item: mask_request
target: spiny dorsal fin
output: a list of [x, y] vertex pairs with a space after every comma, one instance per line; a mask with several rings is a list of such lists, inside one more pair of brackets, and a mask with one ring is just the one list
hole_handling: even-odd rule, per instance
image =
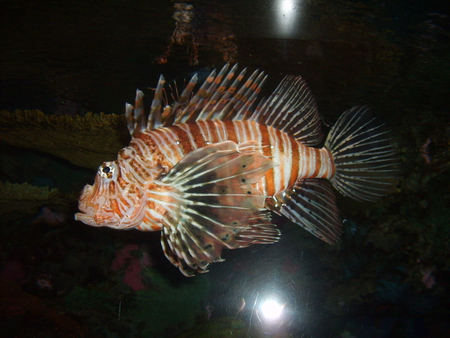
[[130, 104], [126, 103], [125, 116], [127, 121], [127, 125], [130, 135], [133, 136], [142, 132], [146, 129], [145, 116], [144, 112], [143, 99], [144, 95], [142, 91], [136, 90], [135, 107]]
[[165, 81], [164, 77], [161, 75], [158, 82], [152, 102], [150, 112], [146, 123], [145, 120], [145, 116], [143, 98], [144, 94], [141, 90], [136, 90], [135, 104], [134, 106], [126, 102], [125, 116], [127, 121], [127, 126], [131, 136], [141, 133], [147, 129], [149, 130], [159, 128], [161, 125], [162, 103], [162, 98]]
[[[304, 80], [299, 76], [286, 76], [270, 97], [261, 101], [255, 110], [254, 106], [261, 88], [267, 77], [262, 71], [256, 70], [244, 81], [246, 69], [242, 70], [237, 76], [237, 64], [230, 69], [230, 65], [226, 64], [218, 74], [214, 69], [198, 90], [194, 92], [198, 79], [197, 75], [193, 76], [179, 98], [172, 105], [162, 124], [165, 127], [177, 124], [197, 121], [218, 119], [223, 120], [250, 120], [276, 128], [287, 133], [307, 146], [316, 146], [322, 142], [323, 138], [319, 116], [315, 100]], [[147, 124], [149, 130], [161, 127], [162, 102], [164, 79], [161, 75], [156, 89]], [[137, 91], [135, 108], [128, 104], [126, 108], [126, 115], [130, 132], [141, 132], [143, 127], [142, 92]]]
[[161, 241], [167, 258], [187, 276], [192, 275], [194, 271], [205, 272], [209, 263], [220, 261], [223, 248], [235, 249], [253, 244], [278, 241], [279, 234], [266, 215], [255, 214], [263, 209], [266, 198], [255, 185], [267, 171], [273, 167], [273, 163], [258, 150], [253, 141], [238, 145], [230, 140], [203, 147], [193, 151], [187, 155], [157, 184], [159, 193], [164, 196], [164, 211], [163, 229]]
[[237, 64], [230, 69], [227, 63], [221, 70], [217, 76], [215, 70], [211, 73], [199, 89], [182, 110], [179, 109], [173, 112], [176, 116], [173, 123], [186, 123], [200, 120], [225, 119], [234, 119], [241, 120], [247, 112], [248, 114], [266, 78], [263, 73], [257, 70], [244, 82], [243, 82], [246, 71], [245, 67], [236, 77]]

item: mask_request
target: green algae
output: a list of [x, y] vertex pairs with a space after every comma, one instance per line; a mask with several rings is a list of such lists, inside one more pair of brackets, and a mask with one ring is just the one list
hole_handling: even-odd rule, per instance
[[19, 184], [15, 184], [7, 182], [0, 182], [0, 215], [5, 219], [10, 219], [15, 218], [18, 216], [28, 216], [36, 214], [41, 207], [48, 206], [63, 208], [71, 201], [75, 201], [75, 196], [61, 193], [58, 189], [54, 188], [33, 186], [27, 183]]
[[5, 110], [0, 112], [0, 140], [10, 145], [23, 148], [34, 149], [54, 155], [78, 166], [88, 168], [97, 168], [103, 161], [115, 159], [118, 151], [128, 143], [129, 139], [124, 115], [113, 115], [88, 113], [84, 116], [54, 115], [46, 115], [38, 110], [18, 110], [11, 112]]

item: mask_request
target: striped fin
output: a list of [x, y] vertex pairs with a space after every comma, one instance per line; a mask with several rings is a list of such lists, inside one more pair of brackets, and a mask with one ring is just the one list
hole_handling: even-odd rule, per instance
[[[217, 76], [215, 74], [215, 70], [211, 73], [198, 91], [191, 100], [184, 113], [188, 118], [184, 122], [190, 122], [207, 119], [212, 119], [216, 110], [223, 108], [223, 102], [229, 97], [227, 89], [229, 83], [233, 78], [237, 69], [237, 64], [229, 71], [229, 64], [226, 64], [221, 70]], [[245, 70], [242, 71], [245, 75]]]
[[175, 123], [183, 123], [192, 122], [200, 120], [225, 119], [242, 119], [244, 115], [252, 112], [251, 108], [266, 78], [263, 72], [256, 71], [244, 82], [244, 77], [247, 70], [245, 68], [235, 77], [237, 69], [237, 63], [229, 71], [229, 64], [226, 64], [217, 75], [215, 70], [211, 73], [193, 97], [189, 101], [185, 108], [176, 112]]
[[206, 272], [207, 264], [223, 260], [220, 257], [223, 248], [233, 249], [256, 243], [275, 242], [278, 238], [278, 232], [267, 217], [254, 215], [264, 208], [265, 197], [255, 185], [268, 170], [273, 167], [273, 163], [256, 149], [254, 141], [238, 145], [230, 140], [194, 150], [183, 158], [160, 182], [160, 189], [164, 195], [171, 196], [172, 200], [166, 208], [164, 224], [161, 241], [166, 257], [187, 276], [193, 275], [193, 272]]
[[253, 106], [261, 89], [262, 86], [267, 78], [267, 76], [263, 72], [255, 71], [249, 78], [234, 95], [233, 97], [221, 113], [219, 119], [247, 120], [254, 112]]
[[176, 124], [206, 120], [221, 119], [219, 120], [232, 119], [239, 120], [248, 119], [253, 113], [253, 107], [261, 88], [267, 77], [264, 73], [257, 70], [245, 81], [246, 68], [237, 75], [237, 64], [230, 69], [230, 65], [226, 64], [219, 72], [214, 69], [196, 92], [198, 78], [197, 73], [193, 76], [180, 95], [164, 116], [164, 121], [160, 122], [163, 111], [163, 99], [165, 78], [161, 75], [156, 88], [149, 116], [146, 125], [143, 108], [143, 100], [144, 94], [138, 89], [136, 93], [135, 106], [126, 103], [126, 116], [128, 128], [132, 136], [141, 132], [158, 128], [162, 126], [166, 127]]
[[136, 90], [135, 107], [130, 104], [126, 103], [126, 110], [125, 115], [129, 132], [131, 136], [144, 132], [147, 126], [145, 120], [143, 100], [144, 95], [142, 91]]
[[335, 244], [341, 233], [341, 223], [334, 193], [330, 185], [326, 180], [320, 179], [301, 179], [291, 188], [289, 188], [277, 194], [270, 200], [266, 203], [268, 208], [274, 212], [287, 218], [293, 222], [301, 226], [314, 235], [330, 244]]
[[162, 101], [163, 91], [165, 80], [163, 76], [161, 75], [158, 82], [152, 102], [149, 116], [147, 121], [145, 121], [144, 103], [143, 102], [144, 93], [140, 90], [136, 90], [135, 104], [134, 106], [126, 102], [125, 116], [127, 122], [127, 126], [131, 136], [135, 136], [138, 134], [143, 132], [147, 129], [155, 129], [161, 127]]
[[[250, 120], [273, 127], [288, 134], [308, 146], [316, 146], [322, 142], [323, 138], [319, 116], [315, 100], [304, 80], [299, 76], [286, 76], [269, 98], [260, 102], [255, 110], [254, 106], [262, 87], [267, 77], [262, 71], [256, 70], [245, 80], [246, 68], [237, 74], [237, 64], [230, 68], [230, 64], [226, 64], [219, 72], [214, 69], [196, 92], [198, 78], [197, 73], [193, 76], [179, 98], [171, 106], [161, 125], [163, 87], [165, 82], [164, 77], [160, 77], [152, 103], [146, 129], [151, 130], [162, 126], [166, 127], [177, 124], [193, 122], [201, 120]], [[143, 92], [137, 91], [135, 108], [127, 103], [126, 114], [130, 133], [141, 132], [145, 129], [142, 105]]]
[[331, 180], [334, 187], [342, 194], [359, 201], [375, 201], [391, 191], [397, 180], [398, 160], [395, 147], [391, 139], [389, 131], [370, 114], [369, 108], [356, 106], [344, 113], [332, 128], [324, 145], [332, 153], [337, 172]]
[[193, 91], [197, 84], [198, 78], [197, 74], [194, 74], [191, 79], [182, 92], [177, 101], [174, 102], [172, 107], [168, 115], [165, 120], [163, 125], [164, 127], [169, 126], [175, 124], [175, 120], [177, 117], [182, 115], [184, 110], [193, 94]]
[[154, 97], [152, 101], [149, 116], [147, 122], [147, 129], [154, 129], [158, 128], [162, 125], [161, 122], [162, 104], [163, 90], [165, 82], [165, 78], [161, 75], [159, 79], [157, 87], [156, 86]]
[[307, 146], [316, 146], [322, 143], [323, 139], [323, 135], [321, 131], [321, 124], [316, 102], [310, 90], [305, 81], [301, 76], [289, 76], [285, 77], [275, 90], [271, 96], [260, 102], [254, 113], [249, 119], [265, 125], [270, 126], [287, 133], [294, 138]]
[[184, 106], [180, 109], [173, 110], [174, 118], [174, 124], [181, 123], [193, 122], [201, 119], [205, 119], [205, 115], [208, 110], [213, 110], [215, 105], [227, 91], [227, 86], [228, 84], [234, 76], [237, 69], [237, 64], [229, 71], [229, 64], [226, 64], [221, 70], [218, 75], [216, 70], [212, 71], [205, 81], [194, 95], [192, 95], [194, 88], [193, 84], [198, 82], [198, 76], [194, 75], [179, 100], [175, 104], [176, 108], [181, 102]]

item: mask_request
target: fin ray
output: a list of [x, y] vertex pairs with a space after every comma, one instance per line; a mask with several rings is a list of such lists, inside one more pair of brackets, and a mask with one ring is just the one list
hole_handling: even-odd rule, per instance
[[335, 188], [344, 195], [359, 201], [375, 201], [389, 192], [396, 183], [398, 170], [397, 165], [398, 161], [395, 147], [391, 140], [389, 131], [385, 130], [383, 125], [372, 117], [367, 106], [356, 106], [342, 114], [329, 133], [325, 145], [332, 153], [337, 172], [330, 180]]
[[238, 242], [240, 248], [246, 247], [255, 244], [271, 244], [278, 241], [281, 235], [279, 229], [272, 223], [271, 219], [271, 215], [269, 211], [265, 210], [254, 213], [249, 220], [249, 228], [246, 229], [238, 233], [236, 237], [236, 241]]
[[317, 237], [331, 244], [335, 244], [341, 233], [341, 223], [334, 193], [329, 183], [322, 179], [301, 179], [294, 186], [276, 194], [271, 201], [270, 199], [267, 203], [268, 208], [276, 213], [285, 217], [302, 227]]
[[273, 167], [273, 163], [259, 152], [254, 142], [247, 142], [238, 145], [230, 140], [194, 150], [179, 161], [165, 177], [158, 183], [162, 191], [171, 191], [166, 195], [175, 194], [175, 203], [168, 203], [165, 215], [161, 240], [166, 256], [174, 265], [178, 266], [183, 274], [189, 276], [196, 272], [205, 272], [209, 263], [223, 260], [220, 256], [223, 248], [233, 249], [260, 243], [271, 243], [279, 239], [279, 231], [266, 214], [259, 214], [264, 207], [266, 197], [254, 186], [268, 170]]
[[267, 99], [260, 102], [250, 120], [254, 120], [261, 124], [272, 126], [287, 133], [305, 145], [310, 146], [318, 146], [323, 140], [323, 135], [321, 131], [320, 115], [319, 115], [316, 102], [311, 92], [304, 79], [300, 76], [286, 76], [271, 95]]
[[[164, 121], [161, 123], [163, 87], [165, 81], [162, 75], [159, 80], [152, 103], [147, 123], [147, 131], [162, 126], [166, 127], [176, 124], [215, 119], [224, 120], [250, 120], [276, 128], [287, 133], [307, 146], [316, 146], [322, 142], [323, 136], [321, 129], [320, 118], [315, 100], [306, 83], [301, 76], [286, 76], [268, 99], [260, 101], [256, 108], [254, 106], [262, 86], [267, 78], [263, 71], [256, 70], [244, 81], [245, 68], [237, 75], [237, 64], [230, 68], [230, 64], [226, 64], [219, 72], [213, 70], [197, 91], [194, 91], [198, 81], [197, 73], [192, 77], [180, 96], [164, 114]], [[136, 99], [136, 109], [130, 105], [126, 107], [127, 120], [130, 131], [141, 130], [144, 126], [142, 120], [143, 112], [141, 106], [143, 93], [139, 91], [139, 99]], [[134, 111], [134, 117], [129, 113]]]

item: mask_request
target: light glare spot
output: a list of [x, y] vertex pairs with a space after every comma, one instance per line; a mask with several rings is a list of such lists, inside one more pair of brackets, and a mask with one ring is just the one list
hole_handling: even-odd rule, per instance
[[303, 0], [276, 0], [275, 2], [276, 24], [277, 32], [280, 37], [287, 38], [293, 38], [298, 33], [302, 10], [301, 9]]
[[274, 320], [278, 319], [281, 315], [283, 309], [283, 305], [279, 304], [277, 301], [273, 300], [267, 300], [262, 304], [260, 309], [262, 314], [265, 319], [270, 320]]

